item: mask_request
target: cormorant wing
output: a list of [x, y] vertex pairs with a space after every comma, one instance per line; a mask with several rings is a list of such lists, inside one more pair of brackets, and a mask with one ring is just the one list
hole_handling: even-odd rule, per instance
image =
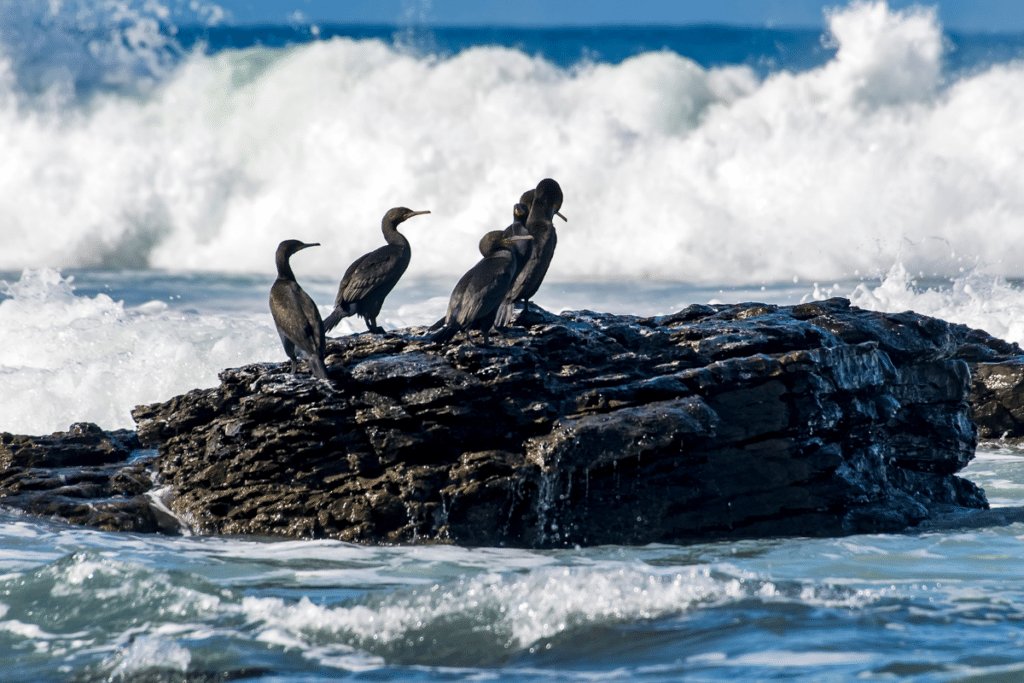
[[452, 319], [462, 325], [467, 325], [493, 310], [501, 303], [508, 290], [511, 279], [511, 258], [486, 258], [481, 261], [464, 276], [457, 287], [459, 295], [452, 312]]
[[308, 355], [322, 355], [325, 347], [325, 338], [320, 313], [312, 299], [296, 283], [277, 281], [271, 289], [272, 312], [277, 327], [300, 349]]
[[386, 245], [359, 258], [349, 266], [340, 284], [335, 306], [363, 299], [377, 288], [390, 282], [393, 287], [406, 269], [400, 265], [403, 259], [403, 249], [394, 245]]

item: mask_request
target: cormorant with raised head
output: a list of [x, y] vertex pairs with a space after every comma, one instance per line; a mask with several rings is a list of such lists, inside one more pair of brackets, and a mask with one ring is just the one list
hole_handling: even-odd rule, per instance
[[[509, 294], [512, 301], [523, 302], [524, 311], [528, 309], [529, 301], [537, 292], [547, 272], [555, 250], [557, 237], [552, 220], [556, 214], [565, 219], [559, 212], [563, 199], [563, 195], [558, 183], [552, 179], [548, 178], [541, 181], [533, 192], [529, 214], [524, 227], [533, 238], [531, 255], [516, 277]], [[529, 190], [520, 200], [531, 200]]]
[[[503, 232], [505, 237], [518, 236], [525, 236], [530, 234], [525, 227], [525, 223], [529, 214], [529, 205], [518, 203], [513, 206], [513, 221]], [[513, 244], [512, 249], [516, 257], [516, 264], [515, 272], [517, 276], [529, 259], [532, 252], [532, 240], [518, 240]], [[483, 248], [483, 240], [480, 247]]]
[[518, 235], [506, 236], [503, 231], [489, 231], [480, 241], [480, 252], [486, 256], [464, 275], [453, 290], [447, 311], [444, 326], [430, 337], [430, 341], [445, 343], [461, 331], [465, 331], [467, 340], [471, 342], [470, 329], [478, 329], [483, 332], [484, 344], [488, 343], [490, 330], [500, 307], [512, 283], [516, 267], [513, 245], [520, 241], [532, 240], [531, 235]]
[[407, 269], [412, 254], [408, 240], [397, 230], [397, 226], [413, 216], [431, 213], [428, 211], [414, 211], [404, 207], [397, 207], [389, 210], [382, 219], [382, 231], [387, 244], [359, 258], [348, 267], [340, 283], [333, 310], [324, 321], [324, 331], [331, 331], [343, 318], [353, 315], [358, 315], [363, 318], [369, 331], [379, 334], [385, 332], [376, 322], [385, 299]]
[[[529, 213], [529, 205], [521, 202], [513, 206], [513, 222], [502, 232], [506, 237], [530, 235], [524, 226]], [[513, 277], [513, 282], [529, 260], [532, 250], [532, 239], [528, 240], [517, 240], [512, 246], [516, 259]], [[513, 309], [513, 301], [510, 288], [498, 311], [494, 324], [495, 328], [505, 328], [511, 320]], [[528, 192], [531, 203], [533, 191]], [[481, 239], [481, 251], [484, 247], [484, 243]]]
[[324, 360], [326, 345], [325, 335], [320, 313], [312, 299], [298, 284], [290, 265], [290, 256], [306, 247], [319, 246], [319, 243], [304, 243], [298, 240], [285, 240], [280, 243], [276, 253], [276, 264], [278, 276], [271, 288], [269, 302], [272, 315], [286, 353], [291, 361], [291, 370], [293, 374], [297, 372], [297, 348], [307, 356], [312, 374], [321, 379], [329, 379]]

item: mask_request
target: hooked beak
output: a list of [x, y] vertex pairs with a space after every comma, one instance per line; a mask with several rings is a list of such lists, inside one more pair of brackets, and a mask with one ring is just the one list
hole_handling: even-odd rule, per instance
[[567, 222], [567, 218], [558, 211], [556, 211], [555, 214], [557, 216], [561, 218], [562, 218], [563, 221]]

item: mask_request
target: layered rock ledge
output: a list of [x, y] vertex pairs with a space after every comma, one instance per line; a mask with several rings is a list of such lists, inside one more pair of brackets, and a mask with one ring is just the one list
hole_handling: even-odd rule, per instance
[[[286, 364], [261, 363], [223, 371], [220, 385], [134, 410], [138, 440], [152, 454], [103, 465], [109, 481], [133, 472], [141, 487], [122, 492], [125, 514], [148, 503], [152, 520], [139, 511], [135, 530], [168, 529], [163, 502], [195, 533], [334, 538], [365, 543], [451, 542], [468, 545], [543, 547], [564, 545], [674, 543], [724, 538], [901, 531], [958, 511], [987, 509], [983, 491], [956, 475], [973, 457], [979, 434], [1010, 433], [1024, 409], [994, 380], [1022, 356], [1020, 349], [977, 331], [912, 313], [884, 314], [856, 309], [844, 298], [787, 307], [759, 304], [692, 306], [674, 315], [649, 318], [583, 312], [533, 313], [487, 349], [461, 343], [442, 348], [424, 342], [422, 328], [389, 335], [362, 334], [328, 341], [330, 383], [288, 373]], [[58, 509], [27, 505], [39, 468], [22, 460], [8, 435], [0, 439], [0, 503], [107, 528], [118, 528], [116, 518], [71, 517]], [[117, 490], [106, 488], [100, 502], [107, 507]], [[137, 491], [159, 485], [162, 496]]]

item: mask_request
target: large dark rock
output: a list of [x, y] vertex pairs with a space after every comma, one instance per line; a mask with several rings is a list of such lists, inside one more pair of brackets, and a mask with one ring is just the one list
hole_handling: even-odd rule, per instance
[[852, 308], [845, 299], [787, 307], [756, 304], [690, 307], [675, 315], [648, 319], [592, 313], [536, 314], [489, 349], [463, 344], [438, 349], [411, 336], [357, 335], [329, 342], [332, 384], [289, 375], [284, 364], [257, 364], [222, 372], [220, 386], [135, 410], [140, 440], [160, 451], [155, 463], [159, 476], [174, 491], [170, 506], [200, 533], [271, 534], [377, 542], [447, 541], [475, 545], [548, 546], [570, 544], [677, 542], [712, 538], [798, 534], [821, 535], [900, 530], [953, 508], [986, 508], [984, 494], [956, 474], [972, 457], [978, 438], [967, 401], [971, 385], [967, 364], [953, 357], [965, 343], [949, 323], [909, 313], [886, 315]]
[[651, 319], [574, 311], [557, 316], [534, 311], [490, 349], [463, 344], [442, 348], [422, 342], [423, 329], [385, 336], [361, 334], [328, 342], [329, 383], [287, 373], [287, 364], [256, 364], [221, 372], [221, 385], [136, 409], [138, 444], [131, 433], [107, 433], [85, 424], [51, 437], [0, 436], [0, 502], [29, 512], [110, 529], [174, 531], [164, 501], [194, 532], [336, 538], [369, 543], [442, 542], [540, 547], [573, 544], [676, 542], [754, 536], [825, 535], [940, 527], [944, 520], [988, 507], [982, 491], [955, 475], [973, 457], [979, 421], [984, 436], [1022, 429], [1024, 410], [1011, 389], [1024, 382], [1020, 349], [977, 331], [912, 313], [882, 314], [855, 309], [843, 298], [788, 307], [759, 304], [693, 306], [673, 315]]

